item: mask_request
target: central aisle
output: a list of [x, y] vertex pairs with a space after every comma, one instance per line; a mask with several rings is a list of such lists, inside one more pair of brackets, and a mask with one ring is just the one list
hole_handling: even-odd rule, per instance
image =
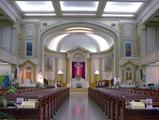
[[60, 109], [57, 115], [56, 120], [105, 120], [104, 117], [103, 113], [100, 110], [88, 97], [88, 94], [78, 94], [80, 95], [75, 94], [71, 94], [70, 97], [63, 105]]

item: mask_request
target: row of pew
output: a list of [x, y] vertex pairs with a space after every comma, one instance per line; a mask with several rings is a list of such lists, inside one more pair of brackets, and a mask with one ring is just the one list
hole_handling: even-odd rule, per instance
[[[88, 93], [90, 98], [94, 100], [94, 101], [101, 109], [104, 112], [108, 118], [108, 119], [115, 120], [159, 120], [159, 91], [146, 90], [138, 89], [140, 90], [130, 89], [121, 89], [103, 88], [89, 88], [89, 89]], [[142, 101], [147, 99], [151, 99], [153, 103], [152, 104], [152, 108], [148, 108], [134, 109], [128, 107], [130, 101]], [[146, 107], [146, 104], [145, 105]]]
[[34, 108], [0, 108], [0, 112], [1, 111], [8, 114], [12, 115], [16, 120], [49, 120], [55, 115], [59, 108], [65, 100], [69, 95], [69, 88], [55, 88], [57, 89], [51, 88], [47, 88], [43, 89], [34, 89], [34, 91], [30, 90], [29, 90], [18, 92], [15, 94], [10, 94], [6, 96], [8, 100], [9, 101], [16, 102], [17, 98], [24, 98], [24, 100], [36, 100], [37, 102], [36, 107]]
[[[16, 93], [24, 93], [31, 92], [37, 90], [43, 89], [45, 88], [41, 88], [29, 87], [19, 87], [18, 89], [17, 87]], [[4, 89], [2, 89], [1, 87], [0, 91], [0, 95], [2, 95], [8, 90], [3, 88]], [[10, 93], [6, 93], [9, 94], [10, 94]], [[11, 94], [12, 94], [13, 93], [11, 93]]]

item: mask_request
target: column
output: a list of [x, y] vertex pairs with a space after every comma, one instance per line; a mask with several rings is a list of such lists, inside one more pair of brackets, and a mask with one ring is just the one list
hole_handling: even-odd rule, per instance
[[89, 84], [90, 87], [91, 83], [91, 68], [90, 59], [88, 57], [86, 62], [87, 66], [87, 76], [86, 80], [88, 80]]
[[102, 61], [102, 57], [100, 57], [99, 60], [99, 74], [100, 72], [99, 80], [102, 80], [102, 68], [103, 70]]
[[98, 80], [99, 82], [100, 77], [99, 73], [95, 73], [94, 76], [94, 81], [96, 87]]
[[71, 81], [70, 74], [70, 58], [67, 57], [66, 66], [66, 84], [72, 83], [71, 82], [70, 79]]

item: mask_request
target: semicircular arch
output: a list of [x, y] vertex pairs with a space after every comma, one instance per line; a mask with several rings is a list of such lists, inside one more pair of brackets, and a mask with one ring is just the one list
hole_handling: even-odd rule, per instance
[[[118, 36], [117, 31], [114, 30], [114, 29], [107, 25], [103, 24], [88, 22], [63, 22], [65, 23], [60, 23], [52, 25], [51, 25], [47, 27], [41, 31], [40, 42], [41, 42], [40, 44], [42, 49], [41, 53], [41, 57], [44, 57], [44, 51], [46, 46], [45, 46], [49, 40], [49, 38], [53, 37], [55, 35], [52, 33], [56, 33], [56, 35], [61, 34], [60, 32], [65, 30], [66, 28], [75, 27], [84, 27], [91, 28], [96, 31], [99, 32], [101, 32], [108, 35], [112, 38], [114, 45], [113, 44], [114, 52], [114, 70], [117, 69], [118, 69], [118, 51], [119, 53], [118, 46]], [[117, 77], [118, 77], [118, 73], [114, 71], [114, 76]], [[41, 59], [41, 61], [40, 61], [42, 65], [44, 65], [43, 61], [44, 59], [45, 58]]]

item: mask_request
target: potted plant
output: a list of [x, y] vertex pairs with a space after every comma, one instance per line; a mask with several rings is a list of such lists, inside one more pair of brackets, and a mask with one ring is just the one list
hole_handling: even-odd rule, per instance
[[[7, 108], [8, 104], [13, 104], [14, 106], [14, 103], [11, 103], [7, 101], [6, 95], [10, 93], [16, 93], [16, 91], [17, 89], [11, 85], [11, 82], [10, 84], [7, 88], [6, 87], [4, 91], [0, 91], [0, 104], [1, 102], [0, 107], [3, 108]], [[0, 119], [14, 120], [15, 119], [11, 116], [13, 115], [10, 115], [1, 111], [0, 112]], [[0, 75], [0, 86], [2, 86], [4, 81], [5, 81], [5, 75]]]

